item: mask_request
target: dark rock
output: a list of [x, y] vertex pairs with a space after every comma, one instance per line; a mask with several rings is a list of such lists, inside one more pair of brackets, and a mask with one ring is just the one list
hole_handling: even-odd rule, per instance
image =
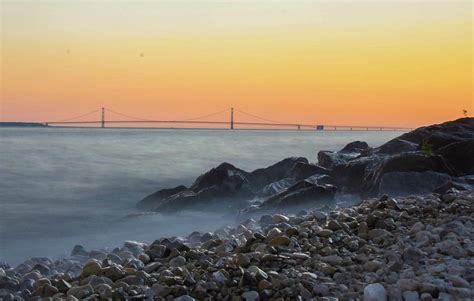
[[41, 263], [37, 263], [34, 267], [33, 265], [32, 271], [35, 270], [39, 271], [42, 275], [48, 275], [50, 271], [50, 268], [46, 265]]
[[452, 179], [449, 175], [430, 171], [418, 172], [411, 171], [407, 172], [390, 172], [383, 175], [379, 183], [378, 194], [388, 194], [394, 196], [423, 195], [431, 193], [439, 187]]
[[271, 196], [284, 191], [291, 186], [295, 184], [295, 179], [291, 178], [286, 178], [279, 180], [264, 186], [259, 194], [260, 197], [266, 197]]
[[[370, 195], [374, 195], [378, 194], [378, 190], [382, 178], [385, 174], [393, 172], [417, 172], [432, 171], [438, 173], [445, 173], [443, 174], [453, 175], [454, 171], [449, 167], [441, 156], [435, 155], [426, 155], [419, 153], [406, 153], [389, 157], [381, 163], [371, 170], [366, 170], [367, 175], [364, 180], [365, 182], [364, 193]], [[385, 184], [385, 189], [389, 188]]]
[[271, 197], [266, 200], [260, 205], [260, 209], [269, 208], [273, 208], [285, 206], [299, 206], [297, 205], [312, 203], [317, 204], [318, 202], [332, 200], [334, 197], [336, 191], [336, 187], [332, 185], [319, 185], [315, 184], [305, 181], [300, 181], [283, 192]]
[[222, 163], [217, 167], [212, 169], [206, 173], [198, 177], [189, 189], [197, 193], [210, 187], [218, 187], [224, 192], [230, 192], [228, 193], [236, 192], [241, 190], [245, 190], [250, 191], [249, 183], [246, 177], [247, 172], [239, 169], [228, 163]]
[[[413, 144], [417, 146], [417, 150], [421, 150], [421, 145], [424, 143], [430, 146], [433, 151], [452, 143], [474, 139], [474, 118], [462, 118], [456, 120], [434, 125], [419, 128], [415, 130], [404, 134], [386, 143], [377, 149], [376, 152], [391, 154], [412, 151]], [[411, 147], [407, 147], [408, 143]]]
[[359, 141], [355, 141], [346, 145], [344, 148], [337, 152], [327, 151], [320, 151], [318, 154], [318, 162], [321, 167], [328, 169], [333, 169], [334, 167], [347, 164], [350, 161], [359, 157], [359, 156], [367, 154], [369, 147], [366, 142]]
[[335, 180], [337, 185], [344, 188], [344, 190], [353, 191], [357, 191], [361, 188], [364, 183], [367, 171], [371, 165], [375, 164], [375, 162], [379, 159], [363, 157], [343, 163], [335, 165], [331, 171], [331, 177]]
[[71, 250], [71, 256], [78, 256], [76, 255], [83, 256], [89, 256], [89, 254], [82, 245], [76, 245], [73, 248], [72, 252]]
[[379, 154], [390, 155], [402, 153], [407, 152], [413, 152], [418, 150], [418, 143], [413, 142], [406, 140], [401, 139], [403, 138], [397, 137], [399, 138], [395, 138], [379, 147], [375, 150], [375, 153]]
[[361, 153], [368, 150], [369, 148], [368, 144], [366, 142], [360, 141], [355, 141], [348, 144], [342, 149], [338, 152], [345, 153]]
[[141, 209], [152, 209], [157, 208], [155, 207], [159, 205], [159, 202], [176, 194], [186, 190], [187, 188], [186, 186], [182, 185], [176, 187], [167, 189], [163, 189], [156, 192], [148, 196], [141, 201], [137, 204], [137, 207]]
[[[218, 201], [217, 205], [227, 206], [232, 201], [238, 201], [244, 199], [248, 199], [254, 196], [249, 182], [246, 177], [248, 173], [235, 167], [228, 163], [223, 163], [217, 167], [198, 177], [189, 189], [183, 190], [166, 198], [153, 201], [146, 201], [153, 203], [156, 211], [173, 211], [180, 210], [191, 207], [195, 205], [201, 205], [207, 202]], [[151, 196], [144, 199], [150, 198]]]
[[305, 158], [299, 157], [293, 157], [291, 158], [287, 158], [272, 165], [266, 168], [257, 169], [250, 173], [247, 176], [254, 190], [257, 191], [261, 189], [265, 186], [273, 182], [286, 178], [293, 178], [295, 172], [295, 168], [297, 169], [296, 174], [300, 172], [303, 173], [304, 168], [306, 173], [312, 167], [303, 167], [297, 164], [309, 165], [309, 161]]
[[313, 164], [301, 162], [296, 162], [293, 167], [292, 174], [292, 178], [297, 181], [300, 180], [305, 179], [314, 175], [327, 175], [331, 172], [329, 170], [321, 166]]
[[453, 168], [460, 174], [474, 174], [474, 139], [471, 139], [462, 141], [449, 144], [436, 150], [435, 154], [442, 156], [449, 165]]

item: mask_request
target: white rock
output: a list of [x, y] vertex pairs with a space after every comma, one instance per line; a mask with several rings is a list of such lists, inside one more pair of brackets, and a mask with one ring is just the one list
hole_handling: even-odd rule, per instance
[[274, 214], [272, 217], [274, 223], [279, 223], [288, 222], [289, 220], [289, 218], [281, 214]]
[[375, 284], [370, 284], [364, 288], [364, 301], [387, 301], [387, 294], [385, 289], [382, 284], [378, 283], [373, 283]]

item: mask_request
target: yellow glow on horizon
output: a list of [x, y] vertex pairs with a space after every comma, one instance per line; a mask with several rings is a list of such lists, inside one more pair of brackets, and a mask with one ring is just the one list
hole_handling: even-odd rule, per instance
[[2, 2], [2, 69], [1, 120], [37, 121], [63, 118], [104, 106], [134, 115], [166, 119], [190, 117], [234, 106], [277, 120], [306, 123], [334, 123], [415, 126], [460, 117], [462, 109], [474, 110], [472, 95], [472, 7], [470, 2], [437, 3], [293, 2], [274, 4], [270, 2], [252, 3], [112, 3], [100, 2], [87, 4], [67, 3], [16, 4]]

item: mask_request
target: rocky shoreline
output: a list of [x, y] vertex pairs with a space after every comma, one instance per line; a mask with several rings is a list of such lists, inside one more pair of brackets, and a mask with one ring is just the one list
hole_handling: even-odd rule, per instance
[[[78, 244], [67, 259], [32, 258], [15, 267], [0, 262], [0, 301], [21, 300], [229, 300], [236, 301], [279, 300], [348, 300], [385, 301], [474, 300], [474, 118], [465, 118], [438, 125], [420, 128], [373, 149], [361, 141], [352, 142], [337, 152], [323, 151], [318, 153], [318, 163], [310, 163], [306, 158], [288, 158], [268, 167], [248, 172], [224, 163], [198, 177], [192, 185], [161, 189], [142, 200], [137, 206], [148, 212], [174, 212], [195, 207], [242, 218], [243, 222], [235, 227], [225, 227], [211, 233], [193, 232], [186, 237], [160, 238], [150, 244], [130, 241], [112, 251], [98, 250], [88, 251]], [[364, 201], [344, 208], [334, 208], [336, 195], [347, 192]]]
[[283, 208], [297, 210], [336, 201], [339, 195], [349, 194], [356, 199], [361, 199], [389, 194], [395, 196], [425, 195], [433, 192], [442, 193], [452, 188], [460, 190], [474, 190], [474, 118], [462, 118], [441, 124], [422, 127], [393, 139], [382, 145], [374, 148], [361, 141], [354, 141], [338, 151], [320, 151], [317, 155], [317, 163], [312, 163], [307, 158], [297, 157], [287, 158], [270, 166], [249, 172], [238, 168], [229, 163], [223, 163], [198, 177], [190, 187], [180, 186], [162, 189], [148, 196], [138, 203], [138, 208], [158, 212], [176, 212], [181, 210], [206, 208], [218, 211], [252, 213], [278, 212]]
[[74, 248], [69, 259], [32, 258], [12, 269], [5, 264], [0, 268], [0, 299], [5, 300], [182, 300], [363, 300], [367, 301], [400, 300], [412, 301], [447, 300], [474, 300], [474, 191], [452, 191], [423, 197], [393, 198], [386, 196], [366, 200], [357, 205], [325, 212], [316, 210], [286, 216], [281, 214], [263, 215], [257, 220], [249, 219], [235, 228], [227, 227], [211, 233], [194, 232], [185, 238], [172, 237], [159, 239], [150, 244], [128, 241], [111, 252], [86, 250], [79, 245]]

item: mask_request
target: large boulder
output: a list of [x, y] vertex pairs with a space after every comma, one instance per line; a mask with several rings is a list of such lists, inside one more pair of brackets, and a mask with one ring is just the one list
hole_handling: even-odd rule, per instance
[[306, 158], [294, 157], [282, 160], [271, 166], [250, 172], [244, 171], [228, 163], [223, 163], [198, 177], [192, 185], [188, 188], [181, 186], [169, 189], [163, 189], [148, 196], [138, 204], [139, 208], [156, 210], [161, 212], [168, 211], [175, 211], [194, 207], [203, 209], [202, 205], [212, 205], [212, 208], [233, 207], [238, 208], [245, 205], [247, 200], [254, 198], [255, 196], [266, 197], [280, 193], [286, 190], [298, 181], [316, 175], [327, 175], [329, 170], [314, 164], [309, 163]]
[[304, 204], [309, 205], [313, 204], [315, 205], [323, 201], [328, 201], [333, 200], [336, 192], [336, 187], [329, 184], [318, 185], [308, 181], [303, 180], [295, 184], [284, 191], [265, 200], [258, 208], [261, 209], [299, 206]]
[[358, 153], [360, 154], [369, 150], [370, 148], [368, 144], [366, 142], [362, 141], [355, 141], [348, 144], [342, 149], [338, 152], [343, 153]]
[[[358, 141], [350, 143], [338, 152], [322, 151], [318, 153], [318, 159], [319, 165], [330, 170], [330, 176], [334, 179], [341, 190], [358, 193], [367, 196], [379, 194], [380, 187], [387, 191], [398, 191], [400, 187], [396, 183], [410, 178], [410, 174], [399, 174], [403, 172], [420, 172], [430, 171], [456, 177], [474, 173], [474, 118], [463, 118], [441, 124], [423, 127], [402, 135], [374, 149], [370, 149], [365, 143]], [[437, 177], [424, 175], [429, 183], [419, 191], [426, 191], [438, 182], [431, 182]], [[382, 187], [381, 180], [384, 174], [399, 172], [386, 176]], [[389, 185], [395, 185], [391, 189]]]
[[295, 172], [295, 168], [299, 170], [303, 169], [300, 165], [309, 165], [308, 159], [301, 157], [291, 157], [278, 162], [275, 164], [268, 167], [264, 168], [257, 169], [248, 174], [248, 178], [254, 190], [256, 191], [260, 190], [265, 186], [273, 182], [286, 178], [293, 178]]
[[318, 164], [322, 167], [326, 169], [332, 169], [335, 167], [347, 164], [350, 161], [358, 158], [365, 155], [369, 152], [370, 148], [366, 142], [360, 141], [355, 141], [348, 144], [340, 150], [336, 152], [330, 151], [320, 151], [318, 154]]
[[419, 128], [404, 134], [384, 144], [375, 150], [375, 152], [390, 154], [398, 153], [416, 150], [420, 150], [423, 144], [428, 146], [433, 151], [455, 142], [474, 139], [474, 118], [462, 118], [456, 120], [434, 125]]
[[187, 188], [186, 186], [182, 185], [176, 187], [167, 189], [163, 189], [156, 192], [146, 197], [137, 204], [137, 208], [144, 209], [153, 209], [159, 206], [162, 201], [170, 197], [186, 190]]
[[467, 175], [474, 174], [474, 139], [469, 139], [461, 141], [452, 143], [443, 147], [439, 148], [435, 151], [435, 154], [442, 156], [445, 160], [457, 173]]
[[242, 200], [252, 198], [254, 195], [247, 177], [248, 173], [228, 163], [223, 163], [198, 177], [192, 185], [188, 188], [180, 186], [170, 189], [163, 189], [143, 199], [139, 204], [139, 208], [149, 208], [160, 212], [171, 211], [177, 211], [185, 209], [199, 209], [200, 206], [207, 205], [213, 205], [212, 208], [219, 208], [228, 206], [239, 206], [237, 203]]
[[224, 195], [238, 193], [251, 194], [251, 189], [250, 184], [247, 178], [248, 173], [228, 163], [221, 163], [218, 167], [214, 168], [197, 178], [190, 188], [194, 192], [198, 193], [202, 190], [205, 190], [211, 187], [214, 187]]
[[374, 168], [369, 170], [365, 170], [366, 176], [364, 180], [363, 194], [370, 195], [377, 195], [381, 180], [385, 174], [393, 172], [420, 172], [429, 171], [451, 175], [455, 175], [455, 171], [447, 165], [446, 161], [441, 156], [435, 155], [427, 155], [418, 152], [414, 153], [404, 153], [394, 156], [388, 157]]
[[413, 171], [405, 172], [397, 172], [391, 172], [384, 174], [381, 178], [379, 186], [377, 190], [379, 195], [388, 194], [386, 195], [397, 196], [424, 195], [431, 193], [443, 185], [451, 181], [452, 177], [446, 174], [431, 171], [417, 172]]

